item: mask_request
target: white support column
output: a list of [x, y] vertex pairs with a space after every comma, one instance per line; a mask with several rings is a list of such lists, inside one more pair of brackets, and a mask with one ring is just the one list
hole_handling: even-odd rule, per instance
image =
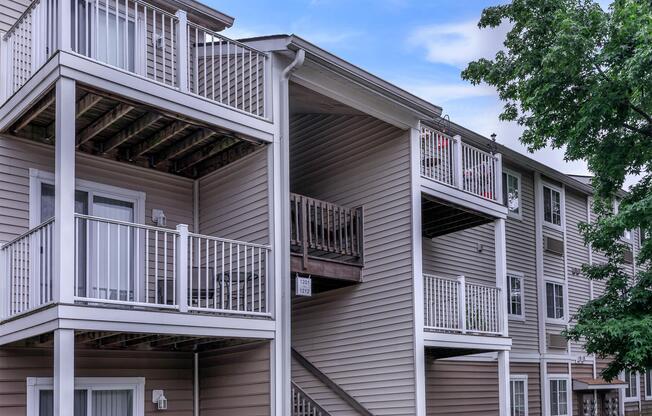
[[178, 87], [181, 92], [187, 92], [189, 88], [188, 77], [188, 46], [187, 13], [183, 10], [178, 10], [175, 14], [178, 20], [176, 38], [177, 36], [177, 73]]
[[73, 31], [72, 24], [72, 0], [58, 0], [58, 3], [56, 7], [57, 17], [56, 33], [57, 39], [56, 48], [63, 51], [72, 51], [72, 35]]
[[503, 196], [502, 165], [502, 154], [495, 154], [496, 166], [496, 178], [495, 176], [496, 194], [495, 199], [498, 203], [503, 204], [507, 203], [505, 202]]
[[7, 32], [0, 31], [0, 95], [0, 105], [5, 102], [8, 97], [8, 81], [9, 67], [10, 63], [8, 51], [8, 44], [4, 37]]
[[464, 187], [463, 178], [463, 152], [462, 139], [460, 135], [453, 136], [453, 139], [455, 148], [454, 155], [454, 165], [455, 183], [458, 189], [462, 189], [462, 191]]
[[0, 321], [1, 321], [7, 318], [9, 313], [9, 303], [10, 295], [8, 290], [9, 284], [8, 285], [9, 276], [7, 262], [7, 251], [0, 249]]
[[74, 330], [70, 329], [58, 329], [54, 331], [54, 361], [53, 365], [54, 403], [54, 416], [68, 416], [73, 415], [74, 411]]
[[506, 248], [505, 225], [505, 219], [499, 218], [494, 221], [495, 260], [496, 276], [496, 285], [500, 290], [500, 305], [499, 310], [501, 314], [499, 319], [501, 320], [500, 324], [503, 336], [508, 336], [508, 318], [505, 305], [507, 305], [507, 283], [506, 272], [507, 268], [506, 263]]
[[498, 367], [499, 389], [499, 400], [500, 416], [510, 416], [511, 401], [510, 392], [510, 368], [509, 351], [500, 351], [498, 354]]
[[188, 225], [184, 224], [179, 224], [175, 229], [179, 232], [178, 245], [176, 250], [178, 270], [176, 278], [177, 278], [177, 294], [176, 294], [179, 311], [183, 313], [188, 312], [188, 281], [189, 277], [188, 270], [188, 258], [189, 236]]
[[413, 289], [414, 319], [414, 352], [416, 396], [416, 410], [415, 415], [421, 416], [426, 414], [426, 390], [425, 383], [426, 376], [425, 372], [426, 368], [424, 338], [424, 287], [422, 257], [422, 231], [421, 190], [420, 186], [421, 180], [421, 127], [418, 125], [410, 130], [411, 174], [412, 218], [412, 259]]
[[55, 137], [55, 215], [53, 245], [53, 272], [53, 296], [55, 302], [68, 303], [74, 303], [74, 266], [75, 262], [74, 243], [75, 175], [75, 150], [76, 146], [75, 127], [75, 82], [67, 78], [59, 78], [56, 84]]
[[467, 333], [467, 323], [466, 290], [466, 282], [465, 277], [466, 276], [462, 275], [457, 277], [458, 285], [458, 303], [459, 317], [458, 315], [459, 323], [459, 327], [463, 335]]

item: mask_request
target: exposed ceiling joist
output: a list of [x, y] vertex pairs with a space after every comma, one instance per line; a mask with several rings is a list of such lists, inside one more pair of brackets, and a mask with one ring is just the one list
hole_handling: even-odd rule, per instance
[[46, 94], [44, 98], [27, 112], [16, 126], [14, 130], [15, 132], [19, 131], [23, 129], [28, 125], [42, 113], [55, 103], [56, 99], [56, 95], [54, 90], [53, 90]]
[[123, 144], [127, 141], [155, 123], [163, 117], [160, 113], [149, 112], [108, 140], [102, 143], [101, 146], [102, 153], [106, 153], [111, 151], [117, 147]]
[[86, 112], [90, 110], [97, 104], [101, 101], [103, 97], [90, 93], [88, 93], [77, 102], [76, 107], [76, 120], [83, 116]]
[[206, 128], [202, 128], [180, 142], [157, 154], [152, 165], [156, 166], [168, 160], [176, 158], [192, 149], [192, 148], [205, 142], [216, 134], [214, 131]]
[[165, 143], [173, 137], [189, 127], [188, 123], [181, 121], [175, 121], [153, 136], [139, 144], [132, 147], [129, 151], [129, 156], [131, 159], [142, 156]]
[[128, 113], [135, 107], [122, 103], [119, 104], [110, 111], [92, 123], [80, 132], [78, 133], [77, 146], [78, 147], [86, 143]]
[[218, 141], [212, 146], [205, 147], [175, 162], [175, 168], [176, 172], [182, 172], [196, 165], [201, 162], [210, 158], [233, 146], [239, 142], [238, 138], [227, 137]]

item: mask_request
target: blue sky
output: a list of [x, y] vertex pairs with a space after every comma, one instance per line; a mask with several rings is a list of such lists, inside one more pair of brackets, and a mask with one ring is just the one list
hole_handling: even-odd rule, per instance
[[[226, 31], [226, 35], [237, 38], [281, 33], [298, 35], [367, 70], [417, 95], [443, 107], [443, 113], [462, 125], [486, 136], [496, 132], [498, 141], [524, 153], [528, 153], [518, 140], [521, 129], [517, 125], [497, 121], [502, 106], [493, 89], [487, 86], [472, 86], [461, 79], [460, 72], [468, 61], [481, 57], [491, 57], [500, 48], [505, 31], [502, 27], [495, 31], [479, 30], [476, 25], [482, 9], [501, 0], [467, 0], [203, 0], [211, 6], [236, 18], [234, 27]], [[545, 149], [531, 156], [565, 173], [587, 174], [585, 163], [580, 162], [565, 163], [562, 150]]]

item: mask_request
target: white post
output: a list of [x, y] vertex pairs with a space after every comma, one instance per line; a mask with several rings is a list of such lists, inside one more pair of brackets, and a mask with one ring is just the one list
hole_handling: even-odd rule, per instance
[[73, 249], [74, 233], [75, 185], [75, 149], [76, 145], [75, 128], [75, 81], [62, 77], [56, 82], [55, 139], [55, 214], [53, 244], [53, 261], [54, 265], [53, 282], [53, 294], [55, 302], [66, 303], [74, 303], [74, 290], [75, 254]]
[[54, 380], [54, 416], [68, 416], [73, 415], [74, 411], [74, 330], [70, 329], [58, 329], [54, 331], [54, 361], [53, 366]]
[[4, 320], [8, 318], [9, 312], [9, 304], [10, 294], [8, 289], [9, 287], [8, 280], [9, 282], [9, 276], [7, 262], [7, 251], [0, 246], [0, 321]]
[[10, 66], [10, 61], [8, 51], [8, 42], [4, 39], [6, 32], [0, 30], [0, 68], [3, 68], [0, 71], [0, 104], [5, 102], [8, 97], [8, 77]]
[[499, 389], [499, 398], [500, 416], [510, 416], [511, 401], [510, 392], [510, 379], [509, 356], [509, 351], [498, 351], [498, 367]]
[[496, 175], [495, 179], [495, 193], [496, 191], [495, 201], [501, 204], [505, 204], [506, 202], [503, 197], [503, 192], [502, 169], [502, 154], [495, 154], [495, 161], [496, 167], [495, 171]]
[[177, 69], [178, 87], [181, 92], [187, 92], [189, 88], [188, 75], [188, 38], [187, 13], [183, 10], [178, 10], [175, 14], [178, 20], [176, 37], [177, 35]]
[[177, 299], [179, 310], [180, 312], [184, 313], [188, 311], [188, 281], [189, 277], [188, 268], [188, 250], [189, 244], [188, 225], [184, 224], [180, 224], [175, 228], [179, 233], [177, 252], [177, 257], [178, 273], [176, 277], [177, 279]]
[[461, 274], [457, 279], [459, 287], [458, 290], [459, 319], [460, 330], [464, 335], [467, 331], [467, 324], [466, 291], [466, 285], [465, 276]]
[[57, 19], [56, 31], [57, 41], [55, 49], [58, 49], [64, 51], [72, 51], [72, 34], [73, 30], [72, 25], [72, 0], [58, 0], [56, 13]]
[[501, 330], [503, 336], [508, 336], [508, 320], [505, 305], [507, 305], [506, 258], [505, 219], [499, 218], [494, 221], [495, 260], [496, 276], [496, 287], [500, 289], [499, 293], [500, 299], [499, 317]]
[[458, 189], [463, 189], [464, 185], [463, 170], [463, 154], [462, 139], [460, 135], [454, 135], [453, 139], [455, 147], [454, 156], [454, 165], [455, 183]]

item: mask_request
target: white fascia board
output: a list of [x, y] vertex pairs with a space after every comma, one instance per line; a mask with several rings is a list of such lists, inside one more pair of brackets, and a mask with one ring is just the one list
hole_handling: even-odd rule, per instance
[[447, 185], [425, 178], [421, 177], [421, 191], [426, 194], [472, 210], [478, 211], [494, 218], [507, 219], [508, 209], [501, 204], [487, 200], [483, 198]]
[[425, 347], [438, 347], [451, 348], [476, 349], [490, 351], [507, 351], [511, 350], [512, 342], [511, 338], [484, 336], [438, 333], [434, 332], [424, 331], [424, 343]]
[[141, 102], [172, 114], [177, 114], [235, 132], [244, 136], [266, 142], [273, 142], [274, 125], [272, 121], [255, 116], [201, 97], [180, 92], [175, 89], [137, 75], [102, 64], [72, 53], [59, 52], [61, 67], [61, 75], [72, 78], [83, 84], [90, 85], [137, 102]]
[[59, 54], [56, 54], [38, 71], [15, 93], [0, 107], [0, 131], [4, 131], [9, 126], [17, 120], [25, 111], [51, 89], [60, 75], [59, 58]]
[[184, 335], [207, 336], [251, 337], [269, 339], [274, 338], [275, 322], [269, 319], [236, 318], [225, 316], [153, 311], [139, 311], [111, 308], [95, 307], [80, 305], [58, 305], [58, 317], [61, 321], [60, 327], [86, 330], [160, 333]]

